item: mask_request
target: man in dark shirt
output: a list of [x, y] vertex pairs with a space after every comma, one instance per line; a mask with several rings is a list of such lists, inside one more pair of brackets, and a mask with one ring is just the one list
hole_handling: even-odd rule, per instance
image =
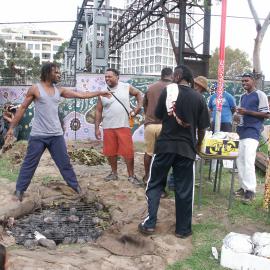
[[155, 111], [157, 103], [162, 91], [166, 88], [166, 86], [172, 82], [172, 78], [173, 70], [167, 67], [162, 69], [161, 74], [161, 79], [154, 83], [149, 86], [147, 92], [146, 92], [143, 100], [143, 104], [145, 116], [144, 127], [145, 152], [144, 157], [144, 164], [145, 172], [144, 181], [147, 181], [149, 174], [149, 170], [151, 161], [153, 154], [155, 142], [160, 132], [162, 126], [161, 123], [162, 121], [155, 116]]
[[[205, 130], [210, 124], [207, 106], [203, 96], [193, 89], [194, 82], [192, 73], [188, 67], [183, 64], [175, 68], [174, 75], [174, 83], [167, 86], [165, 91], [163, 91], [159, 99], [156, 109], [156, 116], [162, 120], [162, 130], [156, 142], [155, 153], [150, 169], [150, 176], [147, 183], [146, 193], [148, 205], [148, 215], [138, 227], [139, 231], [144, 234], [150, 234], [154, 233], [157, 219], [157, 213], [159, 205], [161, 192], [169, 170], [172, 166], [175, 184], [176, 224], [175, 235], [181, 238], [185, 238], [192, 234], [191, 226], [193, 193], [193, 164], [196, 156], [196, 152], [200, 149], [205, 132]], [[197, 140], [196, 137], [196, 130], [197, 132]]]

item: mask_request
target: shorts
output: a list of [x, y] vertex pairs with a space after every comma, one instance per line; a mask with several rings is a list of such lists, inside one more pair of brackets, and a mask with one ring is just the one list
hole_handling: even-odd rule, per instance
[[134, 151], [132, 138], [131, 129], [129, 128], [116, 128], [114, 129], [104, 129], [103, 132], [103, 154], [106, 156], [122, 156], [126, 158], [130, 159], [134, 157]]
[[145, 153], [149, 155], [150, 156], [152, 156], [154, 152], [154, 149], [156, 140], [160, 133], [162, 126], [162, 124], [149, 124], [145, 126], [144, 131], [145, 150]]

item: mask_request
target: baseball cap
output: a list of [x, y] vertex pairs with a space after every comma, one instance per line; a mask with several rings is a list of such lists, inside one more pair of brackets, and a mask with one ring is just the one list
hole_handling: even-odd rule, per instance
[[252, 72], [244, 72], [241, 77], [246, 77], [255, 78], [255, 74]]

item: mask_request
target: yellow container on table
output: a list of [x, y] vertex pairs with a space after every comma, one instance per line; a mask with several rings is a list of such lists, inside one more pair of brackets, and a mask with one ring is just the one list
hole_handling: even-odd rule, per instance
[[[206, 155], [221, 157], [234, 157], [238, 156], [239, 140], [237, 140], [230, 137], [237, 137], [235, 136], [229, 136], [229, 134], [233, 134], [228, 132], [228, 136], [226, 136], [225, 135], [225, 139], [217, 138], [213, 138], [206, 136], [203, 141], [202, 144], [201, 152]], [[226, 132], [223, 133], [226, 135]]]

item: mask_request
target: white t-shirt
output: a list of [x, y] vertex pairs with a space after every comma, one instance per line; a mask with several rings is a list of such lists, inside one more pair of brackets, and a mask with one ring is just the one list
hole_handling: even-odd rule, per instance
[[[103, 106], [103, 110], [102, 117], [103, 117], [102, 124], [103, 129], [116, 128], [129, 127], [129, 117], [125, 109], [124, 108], [114, 96], [109, 97], [111, 98], [103, 97], [101, 97], [101, 101]], [[121, 82], [118, 82], [117, 86], [113, 88], [109, 88], [113, 93], [123, 104], [129, 113], [131, 111], [129, 97], [129, 90], [130, 84]]]

